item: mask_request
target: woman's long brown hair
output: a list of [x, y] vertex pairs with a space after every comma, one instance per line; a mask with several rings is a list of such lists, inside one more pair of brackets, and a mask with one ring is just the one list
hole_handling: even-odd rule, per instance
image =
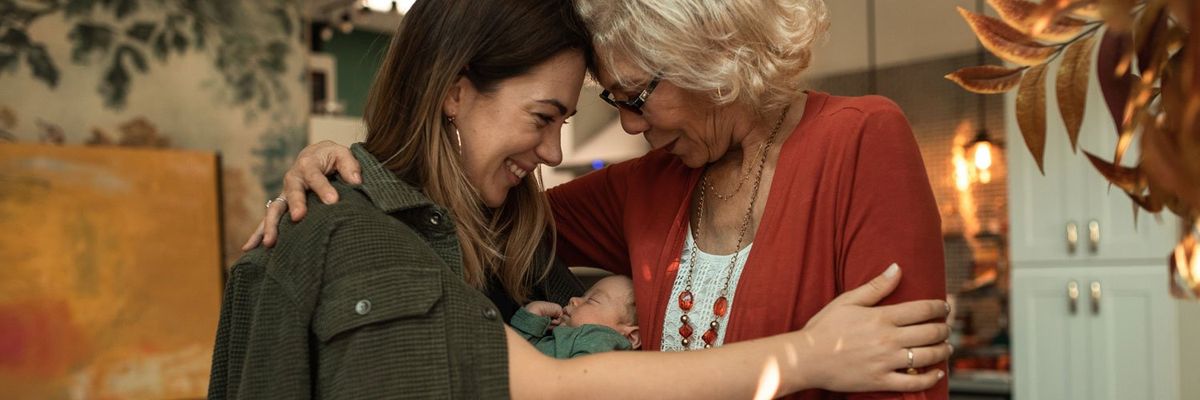
[[417, 2], [405, 17], [392, 40], [387, 55], [374, 81], [364, 117], [368, 133], [364, 147], [404, 181], [421, 188], [430, 199], [449, 210], [453, 215], [462, 252], [465, 281], [483, 291], [492, 276], [500, 281], [510, 296], [519, 302], [528, 299], [531, 285], [543, 277], [548, 268], [534, 268], [536, 250], [546, 236], [553, 250], [553, 220], [540, 181], [532, 178], [511, 189], [504, 204], [496, 209], [488, 209], [466, 175], [451, 126], [442, 112], [443, 101], [453, 84], [464, 75], [483, 93], [494, 92], [501, 81], [524, 74], [563, 51], [580, 51], [591, 68], [591, 39], [569, 0], [425, 0]]

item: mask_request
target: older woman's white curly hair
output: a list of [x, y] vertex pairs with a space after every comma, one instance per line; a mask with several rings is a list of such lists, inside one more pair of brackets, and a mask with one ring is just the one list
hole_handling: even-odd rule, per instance
[[[823, 0], [576, 0], [577, 8], [593, 34], [600, 64], [611, 67], [616, 59], [624, 59], [645, 74], [658, 74], [675, 85], [688, 90], [710, 94], [714, 103], [720, 105], [737, 102], [763, 113], [774, 112], [798, 97], [803, 88], [802, 73], [808, 68], [811, 56], [810, 46], [828, 29], [828, 13]], [[613, 75], [623, 86], [631, 86], [630, 77]]]

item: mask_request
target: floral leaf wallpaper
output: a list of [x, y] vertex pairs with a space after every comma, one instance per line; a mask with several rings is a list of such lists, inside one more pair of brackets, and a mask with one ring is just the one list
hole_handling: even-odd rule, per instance
[[261, 219], [261, 203], [278, 192], [283, 171], [306, 141], [307, 98], [304, 77], [305, 50], [299, 0], [263, 0], [251, 2], [228, 0], [0, 0], [0, 115], [0, 142], [36, 142], [67, 145], [165, 147], [205, 150], [221, 153], [223, 175], [225, 258], [228, 263], [240, 255], [239, 243]]

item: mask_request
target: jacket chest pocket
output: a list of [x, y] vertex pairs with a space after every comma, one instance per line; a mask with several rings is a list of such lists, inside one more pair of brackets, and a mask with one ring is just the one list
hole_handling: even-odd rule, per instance
[[329, 284], [324, 288], [313, 321], [313, 331], [321, 342], [326, 342], [340, 335], [367, 326], [405, 319], [423, 317], [430, 313], [434, 306], [442, 297], [442, 286], [440, 273], [436, 271], [427, 271], [396, 269], [388, 269], [365, 272], [343, 277]]

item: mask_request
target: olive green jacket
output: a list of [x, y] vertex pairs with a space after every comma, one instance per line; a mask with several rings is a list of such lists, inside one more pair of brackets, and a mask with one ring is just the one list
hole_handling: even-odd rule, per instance
[[[334, 180], [341, 201], [327, 206], [310, 194], [308, 216], [298, 223], [282, 222], [278, 246], [270, 250], [260, 248], [245, 254], [232, 268], [226, 285], [215, 346], [209, 390], [209, 399], [404, 398], [507, 398], [509, 394], [504, 319], [487, 296], [465, 283], [454, 222], [445, 210], [388, 171], [358, 144], [351, 149], [361, 164], [363, 184], [355, 186]], [[559, 263], [535, 289], [547, 300], [563, 303], [583, 288]]]

